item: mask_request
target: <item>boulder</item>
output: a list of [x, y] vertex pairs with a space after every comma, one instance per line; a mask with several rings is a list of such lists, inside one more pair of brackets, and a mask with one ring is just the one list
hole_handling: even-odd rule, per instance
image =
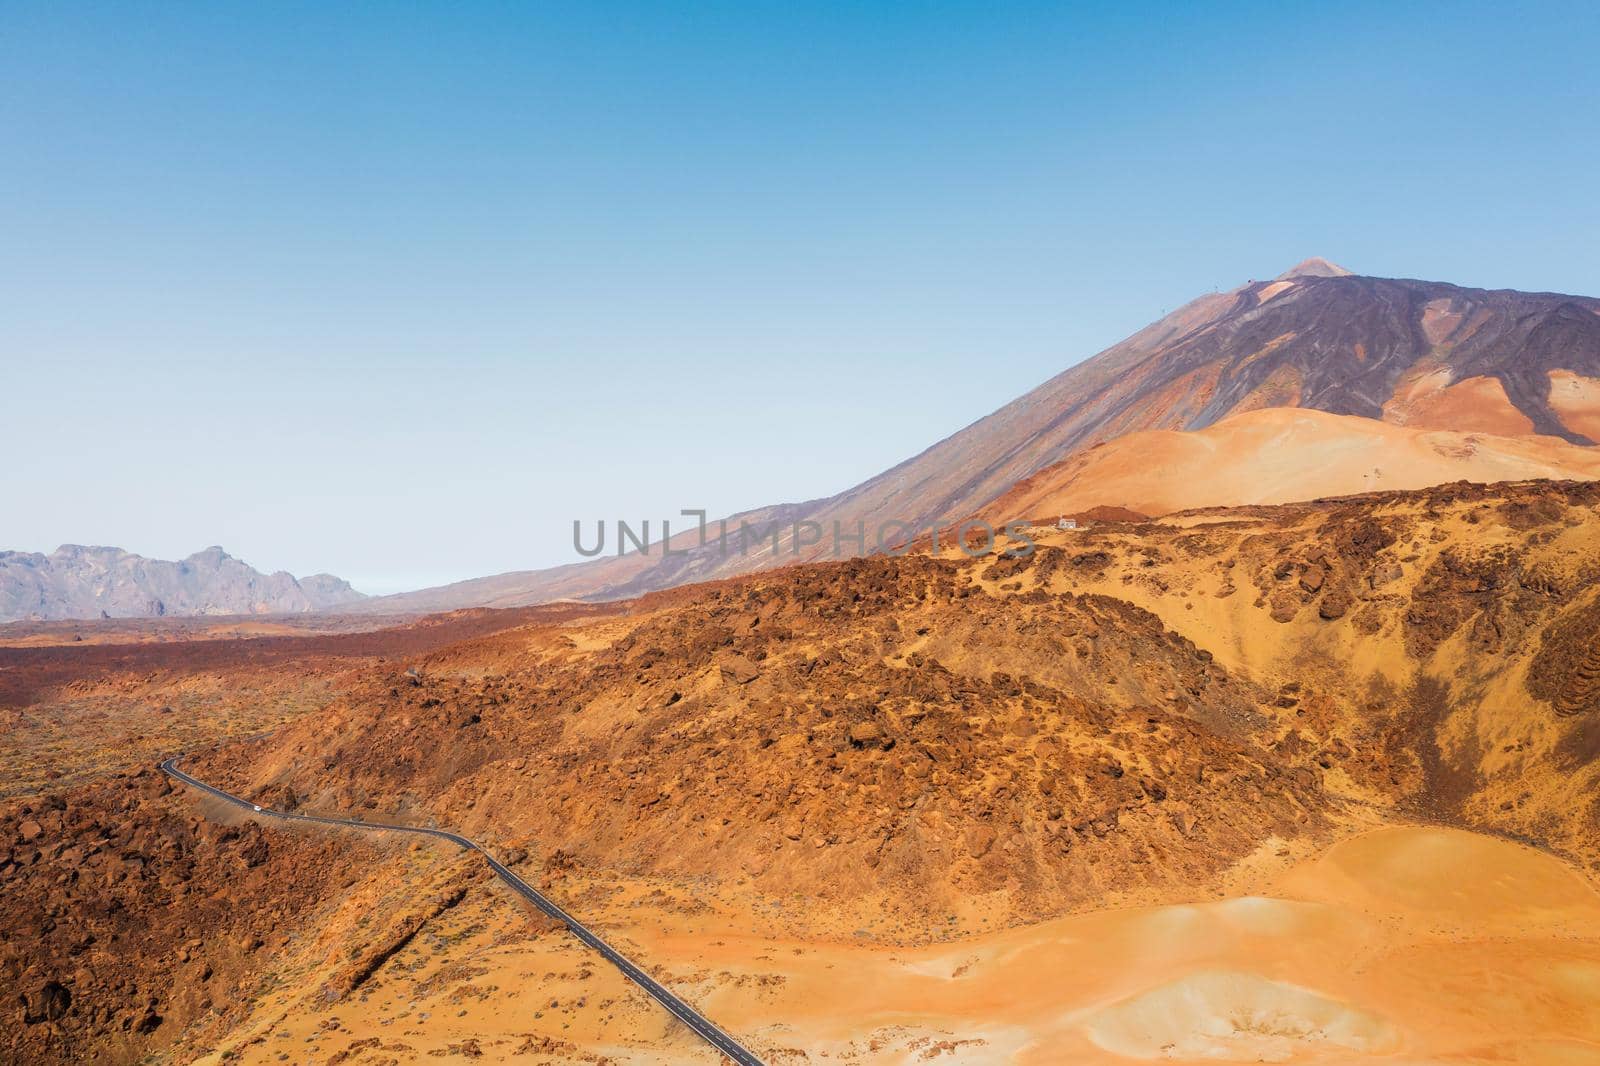
[[732, 655], [721, 664], [721, 673], [724, 678], [740, 685], [748, 684], [759, 676], [759, 670], [753, 662], [741, 655]]
[[51, 980], [22, 995], [24, 1024], [34, 1024], [59, 1021], [71, 1008], [72, 998], [70, 991], [58, 981]]
[[855, 723], [849, 728], [848, 735], [851, 745], [856, 748], [877, 747], [888, 747], [885, 733], [881, 725], [872, 719]]

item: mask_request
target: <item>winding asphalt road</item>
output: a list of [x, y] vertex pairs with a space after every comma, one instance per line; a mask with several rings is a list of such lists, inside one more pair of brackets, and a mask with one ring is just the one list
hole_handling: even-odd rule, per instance
[[402, 833], [439, 838], [479, 854], [502, 881], [548, 916], [564, 924], [573, 935], [604, 957], [668, 1011], [718, 1051], [742, 1066], [762, 1066], [761, 1060], [656, 981], [599, 937], [493, 857], [482, 847], [466, 837], [444, 830], [383, 824], [285, 812], [262, 807], [203, 782], [178, 769], [179, 756], [160, 763], [160, 769], [179, 782], [251, 812], [282, 820], [307, 822], [374, 831]]

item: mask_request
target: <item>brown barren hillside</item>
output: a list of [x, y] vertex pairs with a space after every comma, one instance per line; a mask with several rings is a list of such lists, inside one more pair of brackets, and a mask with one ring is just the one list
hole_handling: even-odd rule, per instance
[[[975, 894], [1001, 893], [1006, 918], [1045, 914], [1148, 884], [1171, 887], [1213, 874], [1273, 832], [1314, 831], [1323, 812], [1313, 774], [1301, 764], [1269, 755], [1271, 722], [1258, 711], [1272, 695], [1215, 669], [1207, 655], [1120, 599], [1066, 595], [997, 600], [973, 584], [976, 573], [955, 563], [910, 558], [862, 560], [724, 587], [585, 634], [605, 647], [484, 647], [428, 660], [418, 685], [379, 675], [336, 713], [306, 721], [253, 752], [241, 789], [293, 790], [295, 801], [324, 809], [425, 811], [470, 829], [497, 829], [489, 811], [584, 861], [621, 861], [660, 875], [740, 875], [775, 893], [797, 892], [849, 906], [883, 896], [884, 914], [921, 931]], [[200, 765], [234, 780], [242, 767], [220, 755]], [[479, 680], [458, 679], [468, 661], [493, 670]], [[1233, 808], [1241, 788], [1260, 798], [1249, 812]]]
[[[1287, 827], [1313, 836], [1337, 797], [1381, 795], [1431, 810], [1465, 812], [1483, 787], [1566, 768], [1527, 799], [1554, 820], [1539, 836], [1600, 859], [1592, 803], [1561, 816], [1553, 803], [1595, 772], [1557, 752], [1581, 749], [1587, 721], [1525, 687], [1523, 670], [1550, 640], [1587, 648], [1581, 613], [1600, 582], [1600, 484], [1533, 483], [1513, 487], [1463, 485], [1253, 511], [1223, 511], [1094, 532], [1035, 531], [1041, 548], [1029, 558], [882, 557], [792, 569], [643, 599], [624, 615], [518, 638], [515, 631], [432, 654], [409, 682], [380, 670], [337, 711], [283, 731], [242, 757], [220, 752], [199, 765], [247, 790], [293, 787], [297, 800], [332, 809], [418, 810], [487, 831], [505, 816], [567, 854], [669, 874], [746, 876], [777, 889], [845, 899], [882, 889], [882, 867], [907, 921], [987, 884], [1014, 917], [1047, 913], [1182, 872], [1186, 879]], [[1521, 702], [1548, 755], [1482, 764], [1493, 737], [1454, 749], [1489, 685]], [[1167, 836], [1180, 809], [1225, 837]], [[1482, 823], [1513, 828], [1516, 818], [1486, 808]], [[1164, 862], [1126, 863], [1153, 848]]]
[[[440, 644], [396, 643], [396, 655], [313, 661], [296, 669], [321, 687], [305, 706], [229, 724], [186, 765], [266, 806], [451, 827], [473, 834], [771, 1062], [960, 1062], [1315, 1061], [1583, 1062], [1600, 1046], [1600, 743], [1600, 484], [1530, 482], [1371, 493], [1322, 502], [1207, 510], [1073, 531], [1038, 527], [1032, 556], [969, 559], [958, 551], [800, 566], [655, 594], [627, 604], [513, 616]], [[21, 997], [6, 1054], [21, 1061], [138, 1060], [277, 1062], [290, 1052], [360, 1064], [456, 1057], [556, 1062], [715, 1061], [591, 954], [527, 915], [461, 856], [268, 823], [210, 827], [219, 812], [129, 764], [56, 787], [45, 782], [2, 802], [0, 978]], [[207, 647], [201, 670], [234, 679], [207, 698], [224, 704], [268, 675], [274, 661]], [[122, 676], [128, 699], [146, 700], [184, 681], [179, 662]], [[41, 676], [23, 713], [95, 684]], [[285, 871], [314, 862], [317, 874], [299, 886]]]
[[1008, 521], [1086, 512], [1097, 507], [1124, 507], [1150, 516], [1205, 507], [1284, 503], [1382, 490], [1417, 489], [1452, 481], [1484, 483], [1532, 479], [1589, 480], [1600, 478], [1600, 449], [1574, 445], [1557, 438], [1430, 430], [1302, 409], [1273, 408], [1237, 415], [1195, 432], [1151, 431], [1132, 434], [1092, 448], [1023, 480], [982, 511], [980, 516], [998, 526]]

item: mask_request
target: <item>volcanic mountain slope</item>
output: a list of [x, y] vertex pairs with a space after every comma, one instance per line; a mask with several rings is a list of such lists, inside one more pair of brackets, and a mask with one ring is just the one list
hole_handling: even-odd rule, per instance
[[1088, 449], [1019, 482], [979, 514], [996, 528], [1011, 520], [1083, 513], [1110, 503], [1148, 516], [1204, 507], [1284, 503], [1388, 489], [1417, 489], [1457, 480], [1484, 483], [1532, 479], [1589, 480], [1600, 478], [1600, 448], [1582, 447], [1551, 437], [1511, 437], [1418, 428], [1304, 409], [1270, 408], [1235, 415], [1199, 431], [1143, 430]]
[[343, 580], [324, 573], [298, 579], [286, 572], [264, 575], [215, 546], [175, 562], [146, 558], [117, 548], [64, 545], [48, 555], [0, 551], [0, 622], [23, 619], [122, 618], [173, 615], [234, 615], [301, 612], [346, 608], [366, 598]]
[[1019, 481], [1094, 445], [1141, 431], [1203, 429], [1239, 413], [1270, 407], [1295, 407], [1450, 431], [1553, 436], [1578, 445], [1591, 445], [1600, 409], [1600, 300], [1566, 295], [1466, 288], [1445, 283], [1356, 276], [1323, 260], [1309, 260], [1272, 281], [1252, 282], [1231, 292], [1204, 296], [881, 475], [828, 499], [766, 508], [731, 518], [760, 530], [815, 521], [824, 535], [797, 548], [787, 535], [776, 552], [758, 535], [747, 552], [699, 548], [696, 533], [676, 534], [680, 556], [630, 554], [546, 571], [508, 574], [370, 602], [371, 609], [434, 610], [477, 604], [508, 606], [565, 597], [612, 598], [824, 556], [831, 551], [835, 521], [847, 536], [864, 523], [871, 551], [879, 526], [894, 521], [925, 527], [961, 520], [985, 507]]

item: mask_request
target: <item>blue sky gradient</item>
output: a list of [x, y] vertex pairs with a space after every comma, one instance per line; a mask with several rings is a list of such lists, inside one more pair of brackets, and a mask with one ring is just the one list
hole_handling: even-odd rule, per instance
[[1593, 5], [1385, 4], [742, 4], [7, 4], [0, 26], [0, 355], [6, 389], [0, 547], [46, 551], [63, 541], [109, 543], [168, 558], [217, 542], [262, 568], [336, 572], [375, 592], [572, 560], [571, 519], [659, 517], [693, 505], [719, 512], [834, 493], [903, 459], [1191, 298], [1322, 254], [1363, 273], [1600, 295], [1600, 79], [1593, 58], [1600, 20]]

